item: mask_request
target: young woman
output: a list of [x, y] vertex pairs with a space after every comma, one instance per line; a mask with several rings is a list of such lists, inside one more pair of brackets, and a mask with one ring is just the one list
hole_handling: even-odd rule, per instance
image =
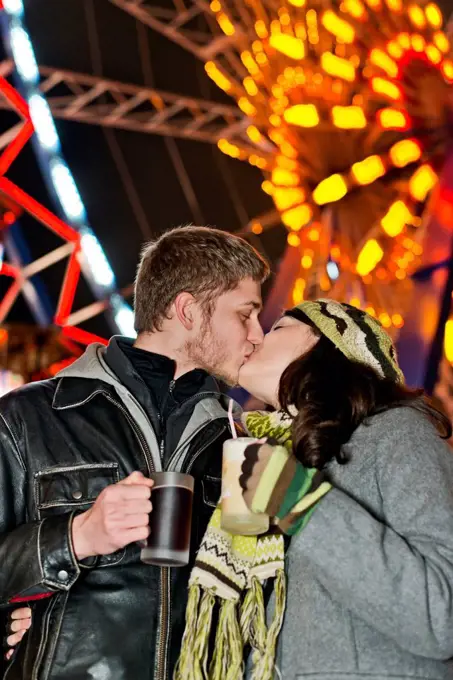
[[[248, 448], [241, 481], [245, 500], [254, 511], [275, 515], [282, 531], [293, 536], [286, 557], [287, 588], [286, 611], [278, 645], [277, 665], [284, 680], [377, 680], [417, 678], [441, 680], [453, 677], [453, 575], [453, 454], [443, 439], [452, 435], [449, 421], [429, 404], [420, 390], [406, 389], [391, 340], [374, 318], [350, 306], [327, 300], [303, 303], [285, 314], [241, 370], [240, 385], [276, 409], [276, 414], [247, 414], [245, 420], [251, 434], [274, 439]], [[281, 463], [281, 448], [272, 444], [290, 438], [292, 442], [286, 464]]]

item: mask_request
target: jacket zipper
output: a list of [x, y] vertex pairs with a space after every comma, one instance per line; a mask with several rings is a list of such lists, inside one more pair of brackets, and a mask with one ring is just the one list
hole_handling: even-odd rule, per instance
[[[168, 567], [161, 567], [161, 606], [160, 610], [159, 639], [158, 655], [155, 676], [156, 680], [165, 680], [168, 651], [169, 632], [171, 621], [171, 598], [169, 597], [170, 583], [170, 571]], [[160, 445], [160, 453], [163, 467], [165, 451], [165, 433], [163, 430]], [[175, 385], [175, 380], [169, 382], [169, 394], [171, 395]], [[163, 428], [163, 421], [162, 414], [159, 414], [159, 420]]]
[[[161, 632], [158, 661], [157, 667], [156, 680], [164, 680], [166, 677], [166, 671], [168, 655], [168, 648], [169, 636], [168, 632], [171, 626], [171, 599], [169, 598], [170, 580], [170, 568], [161, 568], [161, 584], [163, 596], [167, 596], [163, 600], [167, 612], [165, 630], [165, 636], [162, 634], [164, 621], [161, 618]], [[188, 474], [196, 460], [227, 428], [225, 424], [223, 428], [212, 437], [199, 449], [194, 453], [186, 467], [185, 472]]]
[[124, 415], [131, 426], [139, 441], [141, 445], [149, 475], [153, 472], [155, 472], [154, 464], [152, 459], [152, 455], [145, 438], [142, 433], [140, 429], [136, 424], [134, 420], [126, 409], [117, 401], [104, 392], [104, 396], [112, 403], [118, 407]]

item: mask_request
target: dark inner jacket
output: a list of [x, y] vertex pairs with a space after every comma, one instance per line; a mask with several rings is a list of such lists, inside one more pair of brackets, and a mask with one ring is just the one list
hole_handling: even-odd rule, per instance
[[[0, 399], [0, 603], [8, 608], [23, 602], [32, 602], [33, 625], [16, 650], [7, 670], [8, 679], [77, 680], [87, 677], [105, 677], [111, 680], [165, 680], [172, 677], [183, 632], [188, 579], [195, 554], [220, 494], [222, 442], [230, 436], [223, 399], [214, 380], [203, 371], [196, 369], [174, 381], [174, 362], [167, 358], [136, 349], [124, 338], [113, 338], [107, 349], [91, 345], [83, 357], [53, 380], [28, 385]], [[140, 563], [140, 548], [134, 544], [118, 552], [78, 564], [72, 551], [71, 530], [73, 514], [88, 509], [102, 489], [140, 468], [144, 473], [168, 467], [191, 473], [195, 478], [195, 485], [190, 564], [183, 568], [159, 568]]]

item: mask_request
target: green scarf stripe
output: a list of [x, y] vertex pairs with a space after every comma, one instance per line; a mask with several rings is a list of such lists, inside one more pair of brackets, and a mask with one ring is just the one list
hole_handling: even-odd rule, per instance
[[289, 513], [294, 506], [302, 499], [311, 487], [313, 477], [317, 471], [316, 469], [306, 469], [301, 465], [297, 465], [296, 472], [288, 489], [285, 495], [276, 517], [281, 520], [285, 515]]

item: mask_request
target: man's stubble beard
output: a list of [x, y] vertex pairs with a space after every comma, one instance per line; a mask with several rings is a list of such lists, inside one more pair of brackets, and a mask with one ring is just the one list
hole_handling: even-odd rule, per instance
[[210, 320], [206, 320], [200, 330], [199, 334], [195, 339], [188, 341], [185, 346], [186, 355], [190, 362], [194, 364], [216, 378], [224, 382], [231, 387], [237, 385], [238, 376], [230, 374], [226, 369], [226, 365], [229, 355], [229, 349], [226, 341], [220, 341], [213, 333]]

